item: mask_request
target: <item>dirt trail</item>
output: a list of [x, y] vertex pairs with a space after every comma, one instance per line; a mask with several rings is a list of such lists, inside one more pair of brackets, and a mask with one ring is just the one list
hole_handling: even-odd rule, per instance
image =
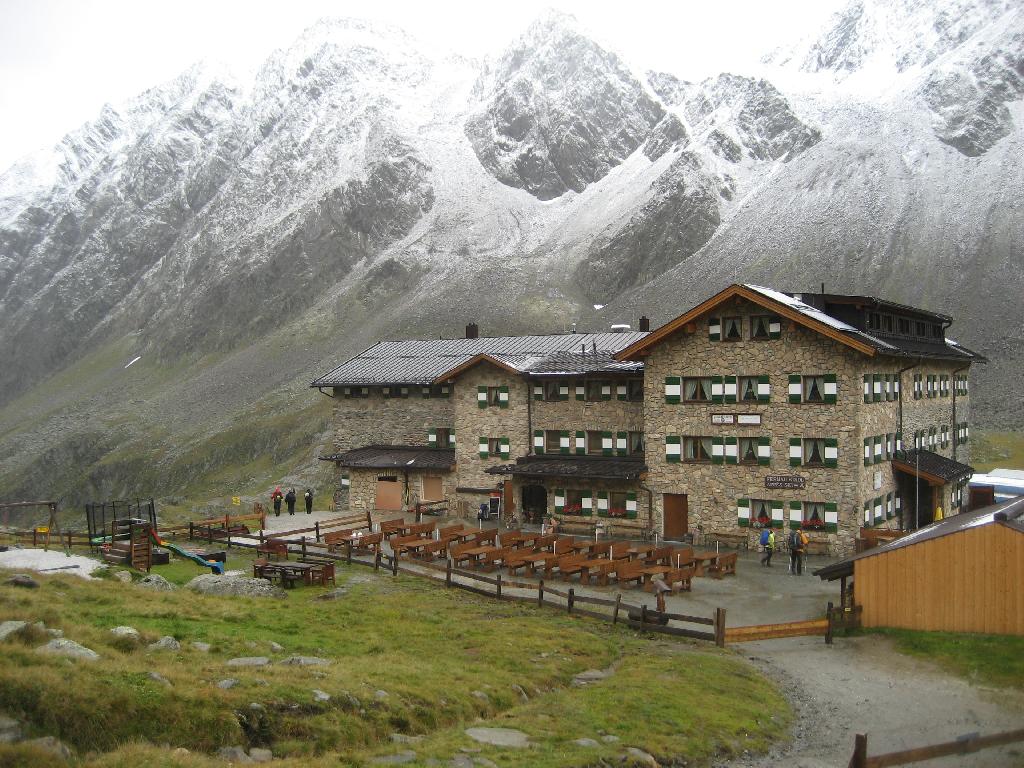
[[[733, 768], [847, 768], [856, 732], [868, 733], [870, 755], [948, 741], [969, 733], [988, 734], [1018, 728], [1024, 723], [1024, 693], [980, 687], [944, 672], [935, 665], [896, 652], [888, 639], [874, 636], [836, 639], [834, 646], [826, 646], [819, 636], [751, 643], [741, 646], [752, 663], [778, 683], [793, 705], [798, 718], [792, 738], [786, 740], [766, 756], [741, 758], [721, 765]], [[919, 763], [930, 768], [1007, 768], [1024, 765], [1024, 743]]]

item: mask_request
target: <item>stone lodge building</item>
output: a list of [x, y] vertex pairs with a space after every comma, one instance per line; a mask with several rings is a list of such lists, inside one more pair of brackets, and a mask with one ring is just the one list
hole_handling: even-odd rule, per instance
[[825, 294], [786, 294], [753, 285], [733, 285], [653, 332], [638, 332], [478, 338], [473, 324], [464, 339], [380, 342], [311, 384], [335, 399], [336, 453], [323, 458], [339, 466], [339, 506], [355, 509], [401, 509], [422, 501], [444, 500], [461, 515], [470, 516], [493, 497], [530, 520], [553, 516], [565, 522], [601, 525], [625, 536], [651, 532], [673, 540], [699, 530], [706, 535], [746, 533], [752, 541], [760, 527], [803, 528], [835, 554], [849, 553], [861, 527], [915, 528], [962, 509], [968, 476], [969, 366], [983, 358], [944, 336], [948, 316], [868, 297]]

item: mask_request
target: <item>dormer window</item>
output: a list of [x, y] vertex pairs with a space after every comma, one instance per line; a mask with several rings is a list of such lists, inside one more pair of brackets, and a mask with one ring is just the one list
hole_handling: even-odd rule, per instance
[[882, 315], [882, 324], [881, 331], [888, 333], [894, 333], [894, 320], [893, 316], [889, 315]]
[[897, 321], [898, 332], [903, 335], [910, 335], [910, 323], [909, 319], [900, 317]]
[[932, 334], [934, 338], [939, 339], [943, 339], [943, 330], [941, 324], [932, 324]]

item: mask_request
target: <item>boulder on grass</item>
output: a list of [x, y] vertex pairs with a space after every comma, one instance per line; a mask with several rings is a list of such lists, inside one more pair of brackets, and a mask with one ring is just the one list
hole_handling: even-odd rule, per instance
[[185, 588], [202, 594], [220, 596], [237, 597], [264, 597], [283, 598], [288, 595], [284, 590], [263, 579], [255, 579], [242, 576], [233, 576], [209, 574], [205, 574], [196, 577], [186, 584]]
[[46, 644], [37, 648], [36, 652], [41, 653], [91, 661], [98, 660], [100, 657], [98, 653], [79, 644], [71, 640], [62, 638], [55, 638]]

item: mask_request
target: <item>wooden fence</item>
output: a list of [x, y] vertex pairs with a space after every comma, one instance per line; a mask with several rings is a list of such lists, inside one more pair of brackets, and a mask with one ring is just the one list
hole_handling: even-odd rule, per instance
[[1024, 729], [1017, 730], [986, 736], [973, 735], [953, 741], [873, 756], [867, 756], [868, 738], [866, 734], [856, 734], [854, 752], [848, 764], [848, 768], [883, 768], [887, 766], [899, 766], [946, 756], [972, 753], [988, 748], [1024, 741]]
[[836, 630], [860, 627], [861, 608], [859, 606], [852, 609], [836, 608], [830, 601], [827, 605], [825, 618], [779, 623], [733, 627], [727, 629], [725, 640], [730, 643], [803, 636], [824, 636], [826, 644], [831, 644]]
[[0, 533], [0, 539], [16, 544], [37, 547], [45, 545], [61, 547], [68, 549], [75, 546], [90, 547], [90, 539], [87, 533], [79, 532], [53, 532], [49, 533], [35, 529], [30, 530], [10, 530]]

